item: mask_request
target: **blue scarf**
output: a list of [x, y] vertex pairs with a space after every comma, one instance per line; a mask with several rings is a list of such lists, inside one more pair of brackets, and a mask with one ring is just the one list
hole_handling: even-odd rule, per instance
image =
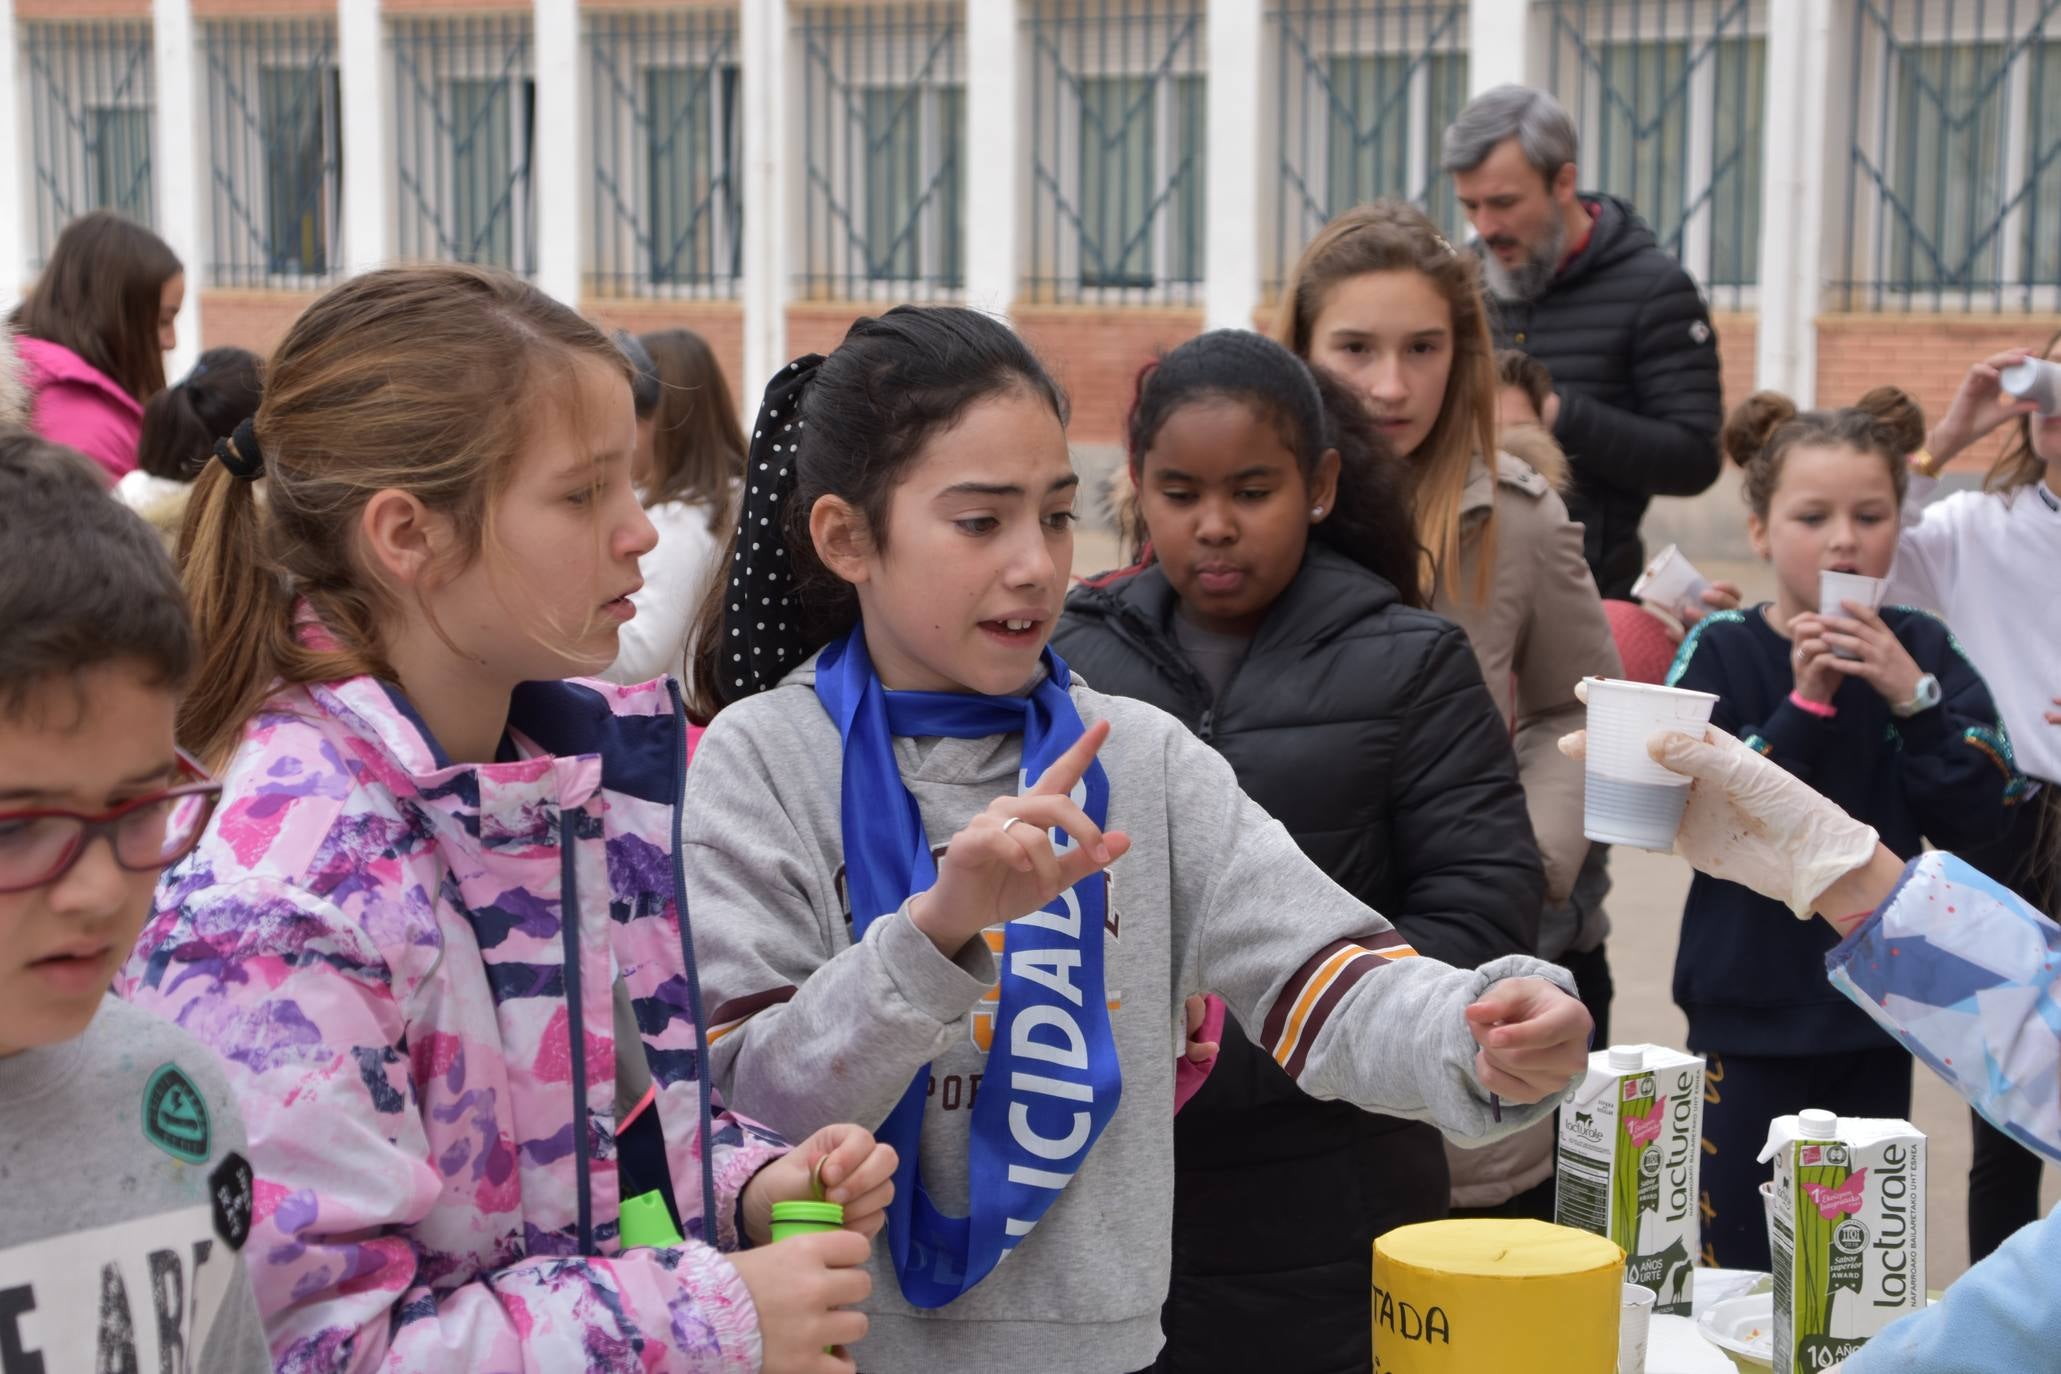
[[[940, 1308], [974, 1287], [1032, 1229], [1081, 1164], [1118, 1105], [1122, 1080], [1107, 1011], [1104, 964], [1105, 878], [1097, 872], [1040, 911], [1008, 923], [1000, 959], [999, 1001], [985, 1075], [971, 1114], [968, 1217], [949, 1217], [931, 1203], [917, 1167], [930, 1070], [920, 1072], [877, 1133], [900, 1157], [886, 1231], [902, 1293], [916, 1308]], [[937, 873], [917, 803], [901, 780], [893, 752], [894, 737], [978, 738], [1019, 732], [1023, 737], [1021, 788], [1025, 791], [1085, 730], [1068, 693], [1069, 669], [1048, 646], [1043, 656], [1047, 673], [1027, 698], [884, 690], [870, 661], [860, 627], [825, 650], [817, 664], [816, 692], [843, 738], [842, 837], [855, 937], [935, 883]], [[1098, 826], [1107, 823], [1108, 782], [1098, 762], [1092, 765], [1074, 797]], [[1072, 839], [1055, 829], [1051, 843], [1062, 853]]]

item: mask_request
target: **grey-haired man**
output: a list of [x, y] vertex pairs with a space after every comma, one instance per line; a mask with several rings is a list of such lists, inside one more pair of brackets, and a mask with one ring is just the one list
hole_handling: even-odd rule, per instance
[[1553, 433], [1572, 461], [1575, 488], [1566, 496], [1570, 512], [1585, 526], [1587, 560], [1604, 597], [1626, 597], [1644, 562], [1638, 527], [1651, 497], [1697, 495], [1716, 481], [1721, 465], [1718, 437], [1722, 416], [1718, 350], [1706, 306], [1693, 280], [1626, 202], [1608, 195], [1577, 193], [1577, 136], [1568, 114], [1545, 92], [1508, 84], [1472, 100], [1445, 133], [1443, 163], [1482, 246], [1497, 346], [1522, 350], [1548, 366], [1560, 401]]

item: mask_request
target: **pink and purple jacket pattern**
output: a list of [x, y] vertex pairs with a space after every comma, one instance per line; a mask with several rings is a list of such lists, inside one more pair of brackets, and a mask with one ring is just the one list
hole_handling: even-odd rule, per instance
[[[721, 1109], [703, 1072], [704, 1030], [675, 843], [686, 756], [684, 717], [668, 684], [535, 683], [517, 690], [504, 762], [451, 766], [398, 691], [370, 677], [279, 691], [252, 722], [225, 774], [225, 797], [201, 845], [163, 878], [155, 912], [117, 989], [205, 1041], [225, 1062], [248, 1125], [259, 1196], [246, 1253], [280, 1371], [757, 1371], [761, 1352], [755, 1309], [741, 1277], [719, 1251], [738, 1247], [738, 1197], [748, 1179], [786, 1148], [770, 1133]], [[621, 977], [634, 1013], [687, 1243], [625, 1252], [619, 1244], [614, 983]]]

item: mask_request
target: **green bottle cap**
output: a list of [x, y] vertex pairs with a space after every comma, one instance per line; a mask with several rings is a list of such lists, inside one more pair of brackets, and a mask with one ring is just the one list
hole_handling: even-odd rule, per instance
[[840, 1204], [816, 1201], [800, 1200], [773, 1203], [771, 1218], [776, 1225], [788, 1224], [811, 1229], [833, 1229], [843, 1226], [844, 1210]]
[[674, 1224], [661, 1193], [655, 1189], [622, 1201], [620, 1209], [620, 1238], [623, 1248], [650, 1247], [673, 1247], [683, 1244], [683, 1239]]

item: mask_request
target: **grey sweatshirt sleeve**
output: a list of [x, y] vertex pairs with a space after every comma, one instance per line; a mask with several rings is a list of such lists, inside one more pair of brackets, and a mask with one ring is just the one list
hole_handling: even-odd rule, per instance
[[1368, 1110], [1430, 1122], [1461, 1144], [1485, 1142], [1513, 1132], [1551, 1110], [1555, 1103], [1502, 1107], [1500, 1122], [1473, 1071], [1475, 1044], [1463, 1012], [1492, 982], [1536, 975], [1573, 994], [1572, 980], [1560, 969], [1527, 956], [1505, 956], [1470, 972], [1415, 955], [1387, 920], [1355, 900], [1306, 858], [1284, 829], [1241, 791], [1227, 762], [1185, 732], [1166, 735], [1166, 778], [1177, 969], [1193, 979], [1187, 986], [1221, 994], [1252, 1040], [1315, 1097], [1350, 1101]]
[[823, 859], [781, 804], [771, 781], [781, 773], [750, 731], [717, 721], [702, 739], [689, 772], [684, 840], [690, 920], [702, 994], [709, 1013], [714, 1081], [728, 1106], [796, 1140], [831, 1122], [850, 1121], [876, 1130], [922, 1067], [944, 1051], [950, 1025], [966, 1015], [995, 980], [994, 959], [979, 939], [949, 960], [912, 924], [905, 907], [873, 922], [864, 940], [853, 944], [843, 913], [811, 897], [842, 890], [836, 874], [816, 872]]

